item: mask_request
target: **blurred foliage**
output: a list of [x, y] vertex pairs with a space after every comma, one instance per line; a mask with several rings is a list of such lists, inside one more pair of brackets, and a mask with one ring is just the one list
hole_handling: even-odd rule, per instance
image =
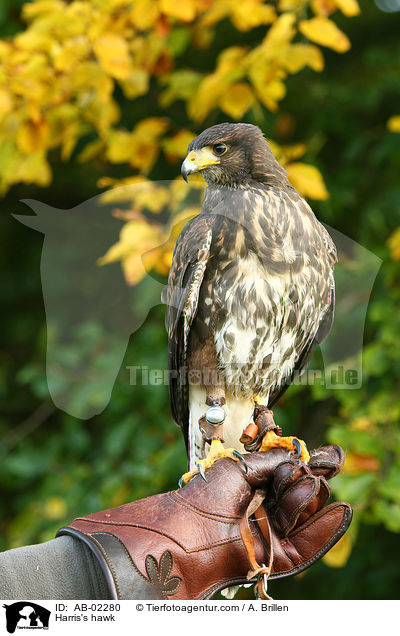
[[[262, 118], [261, 105], [274, 112], [286, 92], [285, 79], [307, 66], [320, 73], [324, 67], [324, 58], [320, 48], [313, 43], [344, 53], [351, 47], [348, 38], [328, 16], [340, 9], [347, 16], [358, 15], [359, 8], [356, 0], [287, 0], [269, 3], [258, 0], [183, 0], [176, 2], [169, 0], [73, 0], [34, 0], [23, 5], [22, 16], [28, 26], [11, 39], [0, 41], [0, 135], [2, 142], [0, 161], [1, 188], [4, 192], [11, 184], [21, 181], [47, 186], [52, 178], [48, 154], [52, 148], [60, 149], [61, 160], [68, 161], [80, 140], [84, 143], [76, 158], [83, 163], [101, 155], [114, 164], [126, 163], [142, 174], [149, 174], [162, 148], [167, 158], [184, 156], [191, 132], [175, 125], [169, 116], [152, 116], [128, 126], [117, 98], [122, 96], [129, 101], [148, 95], [154, 106], [163, 111], [179, 100], [185, 102], [187, 114], [192, 123], [199, 124], [218, 107], [228, 116], [239, 119], [252, 109]], [[215, 35], [219, 24], [227, 18], [239, 32], [246, 33], [270, 25], [265, 34], [242, 44], [219, 48]], [[219, 50], [215, 51], [212, 72], [187, 67], [187, 56], [209, 57], [210, 45], [215, 42]], [[319, 193], [316, 183], [317, 198], [325, 198], [326, 192]], [[299, 34], [309, 41], [294, 41]]]
[[[52, 538], [57, 528], [73, 517], [173, 488], [186, 465], [183, 441], [171, 419], [166, 386], [131, 385], [127, 365], [166, 368], [166, 341], [162, 307], [155, 307], [142, 327], [132, 335], [107, 409], [84, 422], [55, 409], [49, 397], [45, 369], [46, 331], [39, 267], [43, 237], [15, 222], [9, 212], [26, 212], [19, 199], [39, 198], [56, 207], [71, 208], [105, 187], [110, 198], [114, 187], [151, 179], [175, 179], [189, 139], [204, 128], [232, 117], [261, 125], [297, 188], [312, 199], [317, 216], [378, 255], [383, 261], [371, 298], [366, 322], [362, 388], [354, 390], [304, 386], [291, 387], [274, 412], [281, 427], [305, 438], [310, 448], [328, 442], [341, 444], [348, 455], [344, 472], [333, 480], [334, 496], [351, 502], [356, 512], [347, 537], [321, 562], [302, 575], [274, 583], [273, 595], [282, 598], [397, 598], [397, 565], [393, 557], [400, 529], [400, 315], [399, 311], [400, 247], [400, 167], [398, 110], [400, 45], [398, 40], [399, 14], [385, 15], [370, 2], [363, 2], [361, 15], [356, 0], [282, 0], [266, 3], [255, 0], [194, 0], [80, 1], [42, 0], [25, 3], [21, 20], [18, 2], [3, 3], [0, 14], [0, 176], [4, 197], [0, 222], [5, 241], [0, 256], [5, 274], [2, 283], [3, 307], [0, 355], [1, 367], [0, 465], [2, 549]], [[149, 242], [147, 250], [166, 244], [147, 265], [161, 275], [166, 272], [176, 219], [157, 220], [158, 208], [151, 210], [153, 235], [148, 233], [149, 216], [141, 219], [137, 204], [115, 214], [124, 222], [119, 236], [110, 236], [103, 263], [123, 262], [128, 283], [136, 284], [135, 246], [140, 236]], [[76, 390], [75, 400], [84, 404], [104, 389], [94, 381]], [[102, 339], [97, 326], [89, 323], [81, 327], [87, 343]], [[66, 368], [82, 349], [61, 350]], [[103, 356], [98, 364], [108, 364], [101, 347], [92, 354]]]
[[[265, 109], [275, 112], [286, 93], [286, 79], [307, 67], [321, 73], [325, 63], [320, 45], [344, 54], [350, 49], [350, 40], [329, 17], [339, 11], [348, 16], [357, 16], [360, 10], [356, 0], [284, 0], [266, 3], [260, 0], [182, 0], [178, 2], [167, 0], [73, 0], [36, 0], [23, 5], [22, 16], [28, 25], [11, 40], [0, 40], [0, 192], [21, 181], [48, 187], [53, 177], [48, 153], [56, 148], [62, 161], [75, 159], [82, 164], [100, 157], [116, 165], [126, 163], [130, 170], [143, 176], [150, 174], [162, 150], [163, 159], [173, 163], [185, 156], [188, 143], [193, 137], [192, 130], [218, 109], [231, 118], [240, 119], [249, 112], [262, 125]], [[103, 262], [122, 259], [126, 280], [131, 284], [138, 282], [137, 266], [141, 256], [131, 239], [132, 233], [140, 235], [148, 248], [159, 245], [163, 231], [158, 219], [146, 228], [146, 217], [130, 220], [129, 227], [122, 230], [121, 239]], [[294, 161], [306, 153], [305, 143], [281, 149], [275, 141], [273, 148], [280, 162], [286, 166], [293, 183], [300, 192], [315, 199], [325, 199], [329, 196], [317, 167]], [[155, 115], [129, 121], [122, 105], [133, 100], [151, 102]], [[165, 246], [153, 251], [152, 264], [162, 273], [167, 273], [171, 262], [171, 245], [164, 240]], [[240, 35], [219, 38], [219, 26], [227, 19]], [[185, 127], [166, 114], [175, 105], [185, 110]], [[209, 57], [211, 46], [214, 52], [210, 71], [196, 61]], [[98, 185], [119, 185], [116, 181], [102, 178]], [[136, 183], [135, 177], [124, 177], [123, 184]], [[162, 199], [152, 212], [158, 214], [163, 204]], [[248, 33], [254, 34], [250, 39], [240, 36]]]

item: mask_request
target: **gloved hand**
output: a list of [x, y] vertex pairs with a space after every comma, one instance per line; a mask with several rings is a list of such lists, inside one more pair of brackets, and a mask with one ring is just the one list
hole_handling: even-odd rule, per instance
[[197, 475], [183, 489], [150, 497], [77, 519], [69, 526], [60, 530], [57, 535], [70, 534], [86, 542], [97, 557], [106, 577], [112, 599], [208, 599], [223, 588], [252, 581], [257, 584], [257, 595], [267, 599], [265, 580], [295, 574], [307, 568], [320, 558], [338, 541], [350, 524], [352, 512], [348, 504], [335, 502], [323, 508], [329, 494], [327, 480], [339, 472], [344, 463], [344, 453], [338, 446], [328, 446], [312, 452], [308, 467], [285, 449], [277, 448], [264, 453], [245, 454], [248, 469], [246, 474], [239, 463], [226, 458], [217, 462], [207, 471], [207, 482]]
[[[308, 465], [290, 455], [275, 467], [268, 489], [256, 493], [241, 523], [242, 537], [246, 547], [251, 567], [246, 578], [250, 579], [257, 576], [256, 595], [262, 598], [269, 598], [266, 592], [267, 578], [279, 578], [301, 572], [318, 560], [334, 545], [347, 529], [351, 522], [352, 510], [348, 504], [340, 503], [333, 503], [323, 508], [330, 495], [330, 491], [327, 480], [339, 473], [344, 463], [344, 453], [339, 446], [328, 446], [311, 452], [311, 457]], [[253, 512], [267, 544], [268, 561], [265, 556], [263, 566], [259, 565], [256, 559], [246, 518]], [[262, 504], [257, 510], [260, 497], [264, 500]], [[269, 451], [266, 455], [277, 452]]]

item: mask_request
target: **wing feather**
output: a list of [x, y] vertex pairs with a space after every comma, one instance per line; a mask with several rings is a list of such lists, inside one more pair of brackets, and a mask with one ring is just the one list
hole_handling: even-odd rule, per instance
[[[322, 318], [319, 324], [318, 329], [315, 335], [306, 346], [299, 357], [289, 378], [286, 379], [284, 384], [276, 388], [270, 395], [268, 403], [270, 408], [277, 403], [282, 396], [296, 377], [302, 374], [306, 370], [312, 359], [316, 346], [322, 344], [328, 336], [331, 330], [334, 318], [335, 306], [335, 288], [333, 284], [331, 291], [331, 301], [327, 311]], [[332, 241], [334, 249], [335, 261], [336, 261], [336, 249]]]
[[[334, 241], [327, 230], [322, 223], [318, 221], [308, 204], [302, 199], [298, 193], [289, 197], [286, 192], [285, 198], [286, 202], [292, 207], [293, 211], [297, 214], [299, 210], [306, 213], [311, 221], [311, 225], [313, 229], [312, 234], [314, 245], [314, 252], [320, 253], [322, 260], [325, 260], [325, 270], [327, 278], [326, 282], [330, 290], [330, 302], [327, 309], [319, 320], [319, 324], [315, 325], [316, 329], [314, 337], [310, 338], [301, 350], [300, 354], [289, 377], [285, 379], [284, 383], [277, 387], [270, 393], [268, 403], [270, 407], [276, 404], [296, 377], [300, 375], [306, 370], [312, 359], [316, 346], [322, 344], [328, 336], [331, 330], [334, 318], [335, 306], [335, 286], [333, 273], [335, 264], [337, 261], [337, 250]], [[326, 262], [326, 256], [329, 258]]]
[[169, 387], [170, 400], [173, 418], [182, 430], [186, 445], [188, 441], [188, 392], [186, 363], [190, 328], [196, 315], [200, 290], [207, 264], [210, 257], [210, 249], [212, 238], [212, 218], [200, 215], [187, 224], [179, 237], [174, 250], [172, 265], [164, 298], [167, 305], [166, 318], [166, 327], [168, 335], [168, 353]]

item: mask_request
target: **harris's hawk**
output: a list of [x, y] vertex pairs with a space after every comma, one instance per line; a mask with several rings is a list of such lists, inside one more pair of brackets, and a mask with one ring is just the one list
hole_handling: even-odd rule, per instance
[[[191, 142], [181, 170], [184, 180], [190, 173], [199, 172], [207, 184], [201, 213], [184, 227], [175, 246], [166, 295], [166, 323], [169, 339], [169, 384], [172, 415], [184, 434], [191, 470], [197, 465], [201, 473], [218, 458], [228, 456], [239, 460], [244, 447], [239, 440], [255, 414], [255, 408], [266, 410], [275, 404], [297, 374], [306, 368], [316, 345], [326, 339], [332, 325], [334, 310], [334, 286], [333, 267], [336, 260], [336, 249], [331, 238], [305, 201], [289, 182], [285, 170], [276, 160], [260, 129], [253, 125], [241, 123], [225, 123], [209, 127]], [[294, 438], [277, 437], [275, 428], [264, 436], [262, 451], [277, 444], [292, 447]], [[306, 461], [308, 453], [302, 442], [298, 451]], [[198, 471], [194, 470], [183, 477], [185, 482]], [[222, 448], [222, 441], [232, 448]]]

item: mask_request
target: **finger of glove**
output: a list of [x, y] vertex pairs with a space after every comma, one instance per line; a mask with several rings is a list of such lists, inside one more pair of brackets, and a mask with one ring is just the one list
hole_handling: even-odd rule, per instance
[[345, 456], [343, 450], [338, 446], [333, 445], [314, 450], [310, 452], [311, 458], [309, 464], [307, 465], [299, 460], [287, 455], [284, 461], [277, 465], [274, 473], [273, 482], [273, 491], [276, 498], [280, 497], [282, 492], [292, 483], [307, 474], [312, 474], [316, 476], [323, 476], [327, 479], [331, 479], [334, 476], [339, 473], [344, 463]]
[[265, 489], [270, 486], [271, 480], [276, 469], [279, 465], [289, 460], [290, 456], [290, 452], [286, 449], [282, 448], [274, 448], [266, 452], [248, 453], [244, 455], [248, 468], [246, 479], [249, 484], [252, 488], [258, 489], [262, 488]]
[[306, 475], [311, 473], [305, 464], [297, 459], [288, 459], [278, 465], [274, 472], [272, 486], [272, 490], [274, 497], [278, 500], [286, 489], [293, 483], [302, 478]]
[[306, 507], [299, 514], [294, 527], [298, 527], [307, 521], [310, 517], [323, 508], [329, 498], [330, 494], [330, 489], [328, 483], [324, 477], [316, 477], [316, 479], [319, 479], [319, 491], [317, 495], [313, 498], [310, 501]]
[[312, 515], [322, 508], [326, 502], [330, 494], [329, 488], [325, 479], [311, 475], [307, 475], [289, 486], [276, 503], [274, 519], [274, 524], [280, 536], [285, 536], [298, 525], [303, 523]]
[[338, 474], [343, 467], [345, 459], [345, 455], [343, 449], [339, 446], [335, 445], [331, 445], [310, 451], [310, 461], [308, 466], [312, 473], [319, 476], [322, 475], [328, 480]]
[[274, 561], [273, 572], [271, 578], [279, 576], [287, 576], [304, 570], [322, 557], [343, 535], [349, 526], [352, 518], [352, 510], [348, 503], [334, 502], [308, 519], [306, 523], [292, 531], [285, 542], [281, 543], [285, 556], [278, 553]]

